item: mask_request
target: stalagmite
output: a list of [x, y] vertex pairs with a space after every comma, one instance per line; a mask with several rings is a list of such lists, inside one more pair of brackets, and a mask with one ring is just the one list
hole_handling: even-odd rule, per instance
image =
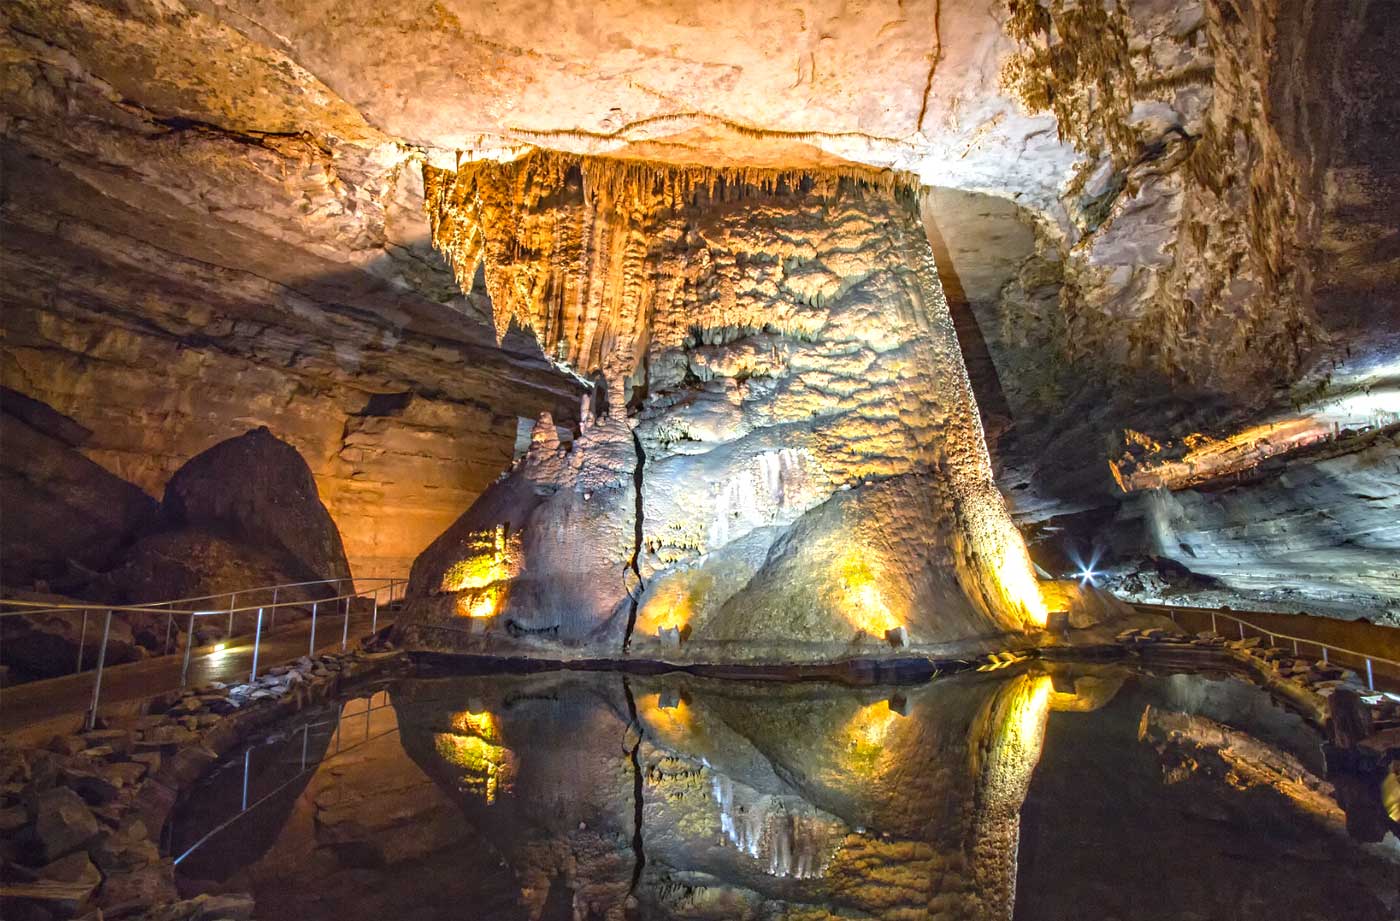
[[[930, 249], [906, 178], [887, 171], [793, 172], [680, 168], [537, 153], [511, 163], [462, 164], [456, 174], [428, 167], [424, 176], [433, 237], [466, 289], [482, 267], [500, 336], [513, 323], [533, 331], [546, 353], [595, 383], [596, 420], [571, 447], [539, 443], [420, 559], [414, 571], [408, 632], [424, 648], [602, 654], [654, 649], [660, 631], [679, 630], [685, 642], [673, 657], [725, 660], [762, 658], [807, 659], [881, 649], [890, 630], [913, 646], [968, 640], [1043, 625], [1045, 609], [1024, 546], [994, 485], [978, 413]], [[492, 617], [463, 625], [460, 586], [449, 575], [497, 543], [490, 535], [500, 526], [524, 549], [493, 591]]]

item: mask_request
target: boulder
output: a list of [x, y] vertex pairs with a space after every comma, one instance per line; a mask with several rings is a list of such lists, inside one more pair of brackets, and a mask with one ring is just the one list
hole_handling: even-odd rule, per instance
[[0, 533], [0, 576], [6, 586], [26, 586], [61, 579], [71, 570], [70, 560], [87, 570], [101, 570], [124, 543], [156, 518], [157, 503], [140, 489], [110, 473], [77, 450], [92, 432], [46, 405], [7, 388], [0, 388], [0, 441], [6, 448], [0, 455], [0, 506], [4, 507], [5, 526]]
[[39, 870], [38, 875], [43, 880], [70, 884], [72, 901], [82, 902], [102, 883], [102, 875], [85, 852], [79, 851], [53, 861]]
[[[218, 595], [211, 608], [225, 603], [221, 593], [247, 588], [292, 583], [315, 578], [278, 547], [258, 544], [228, 532], [199, 526], [167, 531], [145, 537], [129, 548], [115, 568], [102, 576], [98, 584], [104, 597], [112, 603], [140, 604], [165, 599]], [[167, 617], [163, 612], [154, 611], [149, 615], [129, 614], [136, 637], [147, 639], [158, 650], [163, 643]], [[224, 617], [206, 617], [197, 622], [197, 635], [202, 642], [225, 634], [229, 622]], [[327, 586], [306, 586], [280, 592], [279, 602], [327, 597], [333, 593]], [[252, 631], [255, 619], [251, 611], [236, 616], [234, 633]], [[272, 601], [268, 593], [247, 597], [248, 602]], [[176, 617], [173, 630], [187, 630], [187, 623]], [[278, 619], [290, 616], [295, 609], [279, 609]]]
[[282, 548], [308, 579], [350, 579], [350, 570], [338, 529], [320, 499], [310, 467], [294, 447], [274, 436], [266, 427], [261, 427], [220, 443], [191, 459], [172, 478], [166, 488], [161, 514], [173, 526], [219, 526], [250, 541]]
[[56, 787], [39, 795], [36, 805], [35, 833], [43, 858], [51, 862], [71, 853], [94, 838], [100, 832], [97, 819], [76, 792], [65, 787]]

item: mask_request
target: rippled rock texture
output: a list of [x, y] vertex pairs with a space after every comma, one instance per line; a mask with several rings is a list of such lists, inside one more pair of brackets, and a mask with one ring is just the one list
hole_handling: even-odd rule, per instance
[[525, 459], [417, 561], [411, 588], [417, 601], [408, 628], [422, 648], [617, 653], [642, 646], [700, 659], [829, 657], [844, 652], [965, 640], [1044, 623], [1044, 606], [1027, 557], [995, 486], [972, 392], [926, 236], [911, 205], [888, 176], [667, 170], [614, 161], [537, 156], [509, 165], [465, 166], [455, 175], [430, 170], [428, 185], [435, 236], [465, 284], [482, 266], [501, 330], [517, 321], [536, 331], [545, 349], [598, 383], [579, 438], [566, 449], [545, 418]]

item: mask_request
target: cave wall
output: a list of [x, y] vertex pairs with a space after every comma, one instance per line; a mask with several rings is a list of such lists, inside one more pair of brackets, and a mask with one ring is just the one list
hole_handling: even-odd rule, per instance
[[[986, 384], [1004, 394], [1011, 424], [995, 446], [999, 480], [1020, 523], [1041, 526], [1036, 557], [1054, 572], [1075, 572], [1092, 559], [1125, 566], [1133, 575], [1110, 583], [1130, 597], [1315, 611], [1389, 619], [1394, 603], [1385, 516], [1393, 493], [1394, 446], [1370, 436], [1394, 423], [1400, 398], [1395, 368], [1399, 253], [1392, 244], [1400, 198], [1391, 151], [1398, 131], [1393, 98], [1375, 87], [1395, 82], [1395, 21], [1384, 3], [1221, 1], [1186, 4], [1125, 3], [1102, 11], [1057, 3], [1013, 5], [1008, 27], [1018, 44], [1005, 69], [1006, 85], [1028, 109], [1055, 112], [1061, 135], [1081, 154], [1073, 173], [1050, 208], [1029, 200], [993, 205], [952, 189], [933, 190], [927, 198], [956, 206], [925, 210], [956, 274], [971, 277], [969, 307], [991, 358]], [[1164, 585], [1131, 554], [1162, 559], [1199, 576]], [[965, 246], [968, 240], [1003, 244], [996, 254]]]
[[[79, 34], [58, 30], [44, 41], [14, 20], [7, 31], [0, 209], [0, 273], [4, 273], [3, 384], [68, 416], [91, 432], [80, 450], [103, 468], [157, 497], [177, 467], [216, 443], [263, 424], [297, 448], [310, 465], [357, 576], [404, 576], [413, 558], [510, 462], [518, 416], [552, 410], [567, 424], [581, 387], [551, 366], [528, 338], [513, 337], [497, 349], [483, 295], [460, 291], [430, 245], [422, 204], [421, 169], [403, 166], [406, 153], [345, 113], [331, 135], [302, 134], [244, 108], [217, 126], [183, 104], [213, 105], [209, 94], [187, 86], [162, 98], [168, 113], [132, 102], [107, 80], [122, 72], [111, 43], [149, 41], [169, 48], [171, 23], [136, 16], [106, 36], [92, 31], [105, 20], [93, 8]], [[130, 88], [152, 106], [172, 79]]]

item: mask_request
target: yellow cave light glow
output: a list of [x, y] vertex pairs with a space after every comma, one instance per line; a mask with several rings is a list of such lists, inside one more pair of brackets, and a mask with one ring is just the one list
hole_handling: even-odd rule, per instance
[[492, 585], [481, 589], [474, 590], [468, 589], [459, 593], [456, 602], [457, 615], [473, 618], [488, 618], [494, 616], [499, 610], [503, 589], [498, 585]]
[[682, 589], [659, 593], [648, 599], [639, 612], [636, 626], [639, 633], [654, 634], [659, 631], [674, 628], [680, 630], [685, 628], [691, 621], [693, 613], [688, 593]]
[[861, 548], [853, 548], [840, 558], [837, 564], [837, 576], [845, 601], [846, 617], [857, 629], [877, 638], [883, 638], [888, 631], [901, 626], [901, 622], [892, 612], [879, 588], [877, 571], [869, 564]]
[[995, 575], [1001, 590], [1010, 603], [1019, 609], [1028, 625], [1040, 628], [1046, 627], [1048, 617], [1047, 606], [1021, 535], [1008, 522], [1007, 527], [1012, 533], [1003, 535]]
[[488, 618], [498, 613], [506, 593], [506, 586], [512, 575], [512, 558], [518, 554], [519, 534], [508, 539], [504, 525], [497, 525], [492, 531], [474, 533], [468, 540], [468, 546], [475, 551], [448, 568], [441, 581], [441, 591], [457, 594], [456, 609], [459, 616], [475, 618]]

